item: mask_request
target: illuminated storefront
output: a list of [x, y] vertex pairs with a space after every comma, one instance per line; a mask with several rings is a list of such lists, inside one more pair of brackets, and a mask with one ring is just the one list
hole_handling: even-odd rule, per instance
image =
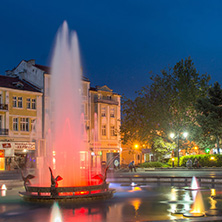
[[1, 149], [0, 152], [0, 171], [6, 170], [5, 169], [5, 151]]

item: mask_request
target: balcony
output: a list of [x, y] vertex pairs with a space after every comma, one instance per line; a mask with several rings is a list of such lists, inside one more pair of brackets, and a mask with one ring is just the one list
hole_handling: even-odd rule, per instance
[[8, 129], [0, 128], [0, 135], [9, 135], [9, 130]]
[[104, 97], [102, 98], [95, 98], [95, 103], [102, 103], [114, 105], [118, 105], [118, 101], [113, 100], [109, 98]]
[[8, 108], [8, 104], [0, 104], [0, 110], [6, 110], [7, 112]]

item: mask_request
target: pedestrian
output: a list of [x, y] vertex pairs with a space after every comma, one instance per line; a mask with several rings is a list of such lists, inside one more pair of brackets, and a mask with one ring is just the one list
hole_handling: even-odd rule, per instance
[[193, 166], [195, 168], [200, 168], [200, 165], [198, 160], [196, 159], [198, 158], [195, 158]]
[[136, 168], [133, 160], [131, 163], [130, 161], [130, 164], [128, 166], [131, 172], [133, 172], [133, 168], [135, 173], [136, 172]]
[[187, 168], [190, 168], [188, 169], [192, 168], [192, 162], [191, 158], [189, 158], [186, 163]]

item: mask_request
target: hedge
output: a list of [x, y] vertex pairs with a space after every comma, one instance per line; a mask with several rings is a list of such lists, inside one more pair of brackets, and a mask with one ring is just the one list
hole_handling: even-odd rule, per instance
[[139, 166], [139, 167], [146, 168], [162, 167], [169, 167], [169, 166], [163, 163], [159, 162], [143, 162], [145, 163], [141, 163]]
[[[193, 164], [196, 157], [202, 167], [222, 167], [222, 155], [218, 154], [204, 154], [202, 155], [194, 155], [184, 156], [180, 157], [180, 166], [185, 167], [186, 167], [186, 163], [189, 158], [193, 161], [192, 162]], [[170, 159], [168, 163], [171, 167], [172, 165], [172, 159]], [[175, 168], [177, 165], [177, 158], [173, 158], [175, 159], [174, 164], [175, 162]], [[215, 159], [211, 159], [212, 156]]]

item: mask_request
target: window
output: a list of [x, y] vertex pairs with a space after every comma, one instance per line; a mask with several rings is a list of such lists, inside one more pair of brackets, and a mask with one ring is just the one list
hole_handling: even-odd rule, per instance
[[14, 131], [18, 131], [18, 118], [13, 118], [13, 129]]
[[115, 109], [116, 108], [112, 107], [110, 109], [110, 117], [114, 118], [115, 116]]
[[4, 103], [3, 102], [2, 94], [0, 94], [0, 104]]
[[84, 114], [85, 117], [86, 113], [86, 104], [82, 104], [81, 107], [81, 113]]
[[23, 131], [29, 131], [29, 118], [21, 118], [20, 121], [20, 130]]
[[107, 100], [111, 100], [111, 96], [108, 95], [107, 98]]
[[36, 132], [36, 119], [31, 119], [31, 130], [32, 132]]
[[3, 117], [4, 116], [0, 115], [0, 129], [2, 129], [3, 121]]
[[13, 107], [17, 107], [17, 97], [13, 96]]
[[106, 136], [106, 125], [102, 125], [102, 136]]
[[32, 99], [32, 109], [36, 109], [36, 99]]
[[116, 136], [115, 131], [115, 127], [113, 126], [110, 127], [110, 132], [111, 136]]
[[18, 97], [18, 107], [21, 108], [23, 107], [22, 101], [22, 97]]
[[30, 109], [31, 107], [31, 99], [29, 98], [28, 97], [26, 102], [27, 104], [27, 109]]
[[101, 110], [101, 116], [104, 117], [106, 116], [106, 107], [102, 107]]

